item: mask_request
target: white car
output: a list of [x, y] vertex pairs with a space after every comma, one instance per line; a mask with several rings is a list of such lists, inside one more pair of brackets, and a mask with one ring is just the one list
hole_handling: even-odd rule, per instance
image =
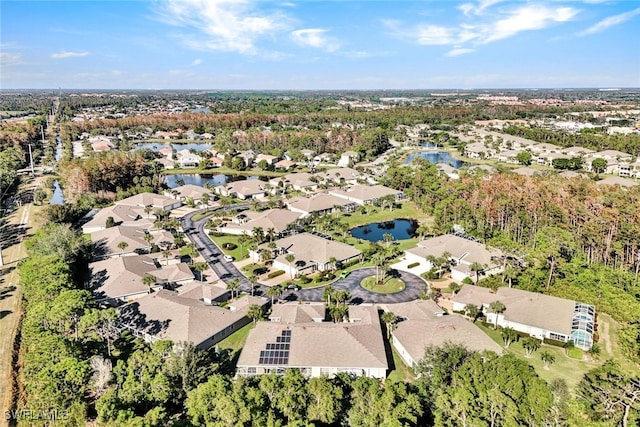
[[225, 261], [229, 262], [233, 262], [234, 260], [234, 258], [232, 256], [228, 255], [224, 255], [224, 257], [223, 257]]

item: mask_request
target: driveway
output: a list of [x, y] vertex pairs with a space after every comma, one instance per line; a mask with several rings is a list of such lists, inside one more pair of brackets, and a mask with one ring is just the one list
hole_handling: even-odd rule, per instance
[[[334, 288], [349, 291], [352, 296], [351, 303], [395, 303], [412, 301], [418, 299], [422, 286], [428, 286], [425, 280], [414, 274], [404, 271], [394, 270], [399, 278], [405, 282], [406, 286], [405, 290], [394, 294], [381, 294], [370, 292], [360, 287], [360, 283], [363, 278], [377, 274], [375, 268], [363, 268], [352, 272], [348, 277], [339, 279], [331, 284]], [[182, 227], [189, 240], [194, 243], [199, 252], [215, 273], [225, 282], [237, 278], [240, 282], [240, 290], [251, 293], [251, 286], [247, 279], [236, 267], [232, 262], [225, 261], [222, 252], [206, 234], [203, 229], [209, 217], [203, 218], [197, 221], [193, 221], [193, 216], [204, 210], [200, 210], [189, 213], [181, 218]], [[323, 301], [322, 295], [324, 286], [319, 288], [303, 289], [296, 291], [285, 291], [280, 298], [290, 301]], [[265, 295], [268, 287], [263, 285], [256, 285], [253, 295]], [[237, 209], [247, 209], [249, 204], [239, 204], [221, 208], [226, 210]]]

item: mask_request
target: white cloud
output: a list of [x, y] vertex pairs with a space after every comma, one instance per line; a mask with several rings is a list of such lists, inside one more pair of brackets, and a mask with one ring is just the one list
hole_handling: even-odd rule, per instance
[[613, 26], [621, 24], [631, 19], [640, 13], [640, 7], [631, 11], [624, 13], [608, 17], [602, 20], [579, 34], [583, 36], [594, 34], [605, 30]]
[[56, 59], [62, 59], [78, 57], [84, 57], [89, 55], [89, 52], [71, 52], [61, 51], [63, 52], [54, 53], [50, 55], [51, 58]]
[[516, 9], [507, 17], [499, 20], [485, 28], [486, 35], [483, 38], [482, 43], [488, 43], [513, 36], [522, 31], [539, 30], [545, 28], [554, 23], [566, 22], [573, 18], [578, 12], [575, 8], [565, 7], [549, 8], [543, 5], [530, 4]]
[[416, 38], [418, 43], [424, 45], [448, 45], [456, 42], [456, 29], [446, 27], [431, 25], [426, 25], [424, 26], [419, 26], [416, 31]]
[[323, 49], [327, 51], [332, 52], [339, 48], [339, 43], [333, 38], [326, 36], [327, 29], [311, 28], [308, 29], [304, 29], [296, 30], [291, 33], [291, 36], [298, 45], [305, 47], [310, 47]]
[[462, 11], [466, 16], [475, 15], [480, 15], [488, 8], [505, 0], [479, 0], [477, 5], [470, 3], [465, 3], [459, 6], [458, 5], [458, 9]]
[[197, 50], [234, 52], [253, 55], [257, 54], [256, 41], [261, 37], [288, 30], [290, 25], [291, 18], [279, 12], [261, 12], [257, 7], [257, 2], [249, 0], [167, 0], [159, 4], [159, 8], [155, 11], [159, 20], [170, 25], [196, 31], [178, 36], [186, 46]]
[[447, 52], [446, 56], [453, 57], [454, 57], [474, 52], [475, 50], [476, 49], [466, 48], [455, 48], [448, 52]]
[[198, 58], [192, 61], [191, 66], [197, 66], [201, 64], [202, 64], [202, 59]]
[[22, 53], [12, 52], [0, 52], [0, 66], [7, 67], [19, 65], [23, 64], [22, 57]]

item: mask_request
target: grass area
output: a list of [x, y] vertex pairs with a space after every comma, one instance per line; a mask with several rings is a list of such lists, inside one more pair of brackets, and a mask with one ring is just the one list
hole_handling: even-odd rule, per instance
[[241, 350], [245, 343], [248, 335], [254, 324], [251, 322], [217, 344], [218, 351], [228, 353], [228, 361], [221, 366], [221, 372], [234, 375]]
[[368, 206], [366, 213], [354, 212], [348, 215], [343, 215], [340, 220], [344, 222], [351, 228], [369, 223], [389, 221], [396, 219], [403, 218], [414, 219], [424, 221], [428, 219], [423, 212], [417, 208], [415, 204], [409, 201], [405, 201], [397, 208], [391, 210], [387, 209], [382, 210], [381, 208], [377, 207]]
[[[598, 366], [601, 362], [596, 362], [584, 360], [578, 360], [567, 356], [564, 349], [559, 347], [544, 344], [529, 357], [526, 357], [524, 348], [522, 347], [521, 340], [512, 344], [506, 351], [515, 355], [534, 367], [537, 374], [546, 381], [550, 383], [553, 379], [564, 379], [568, 385], [570, 389], [574, 389], [577, 384], [586, 372]], [[499, 331], [495, 331], [492, 327], [487, 327], [478, 322], [475, 324], [499, 344], [504, 347], [503, 341]], [[543, 350], [550, 353], [555, 357], [555, 361], [546, 370], [540, 356]]]
[[[227, 255], [231, 255], [236, 260], [240, 260], [248, 257], [248, 249], [245, 244], [244, 248], [240, 245], [238, 240], [240, 236], [234, 235], [227, 234], [219, 236], [209, 236], [223, 252], [223, 253]], [[226, 243], [232, 243], [236, 245], [236, 249], [230, 250], [225, 250], [222, 245]]]
[[194, 221], [198, 221], [208, 216], [214, 215], [212, 214], [215, 212], [210, 211], [206, 211], [197, 214], [193, 216], [192, 220]]
[[400, 279], [391, 277], [387, 277], [382, 285], [377, 285], [375, 276], [371, 276], [365, 278], [361, 281], [360, 286], [368, 291], [381, 294], [391, 294], [395, 293], [400, 292], [406, 288], [405, 282]]
[[[605, 360], [613, 358], [617, 360], [623, 370], [633, 375], [640, 375], [640, 364], [635, 363], [624, 356], [618, 343], [618, 331], [620, 328], [620, 324], [607, 314], [602, 313], [598, 313], [598, 331], [600, 335], [600, 340], [599, 344], [601, 352], [600, 360]], [[607, 345], [607, 341], [610, 343]]]
[[406, 366], [402, 359], [393, 346], [391, 346], [392, 352], [394, 369], [389, 374], [386, 381], [395, 382], [412, 382], [415, 378], [415, 374], [412, 369]]

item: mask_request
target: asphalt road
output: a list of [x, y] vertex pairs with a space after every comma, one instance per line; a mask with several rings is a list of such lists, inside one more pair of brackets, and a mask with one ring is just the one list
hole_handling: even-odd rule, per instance
[[[427, 284], [421, 277], [411, 273], [396, 270], [392, 272], [405, 282], [406, 286], [405, 290], [392, 294], [381, 294], [370, 292], [359, 286], [362, 279], [376, 274], [375, 268], [363, 268], [352, 272], [348, 277], [339, 279], [331, 284], [335, 289], [348, 290], [352, 296], [351, 303], [395, 303], [412, 301], [418, 299], [421, 288]], [[181, 218], [181, 224], [184, 231], [189, 240], [194, 243], [199, 252], [219, 278], [226, 282], [235, 278], [240, 281], [240, 291], [251, 293], [251, 285], [244, 275], [237, 269], [233, 263], [224, 260], [222, 252], [205, 233], [204, 228], [209, 216], [194, 222], [193, 217], [205, 210], [200, 210], [188, 214]], [[289, 301], [322, 301], [323, 287], [293, 291], [285, 291], [280, 298]], [[257, 285], [254, 289], [254, 295], [266, 295], [268, 287], [263, 285]], [[235, 209], [247, 209], [250, 205], [238, 204], [218, 209], [230, 210]]]

